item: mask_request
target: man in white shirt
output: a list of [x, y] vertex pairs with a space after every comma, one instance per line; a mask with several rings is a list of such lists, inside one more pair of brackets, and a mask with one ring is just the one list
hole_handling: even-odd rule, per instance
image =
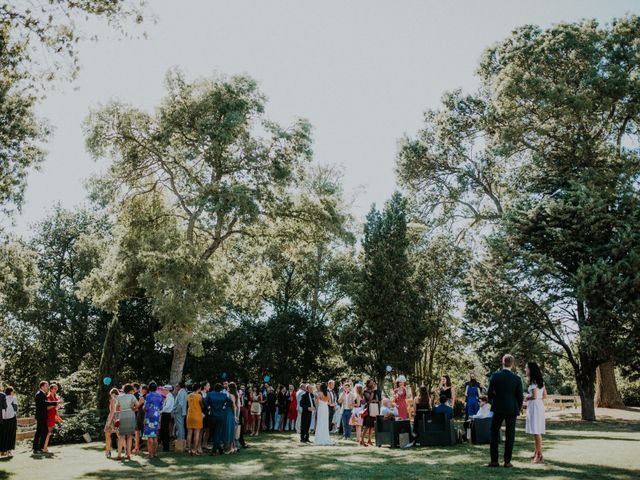
[[481, 396], [480, 399], [480, 408], [478, 412], [470, 417], [472, 419], [478, 419], [489, 418], [493, 417], [493, 413], [491, 410], [491, 406], [488, 402], [486, 396]]
[[296, 392], [297, 408], [297, 416], [295, 424], [296, 433], [300, 434], [302, 408], [300, 402], [302, 397], [306, 391], [306, 384], [302, 383], [299, 387], [298, 391]]
[[173, 386], [169, 385], [164, 385], [161, 390], [161, 394], [164, 396], [163, 408], [161, 414], [160, 429], [159, 436], [164, 452], [169, 452], [170, 450], [171, 423], [173, 410], [175, 405], [175, 400], [172, 394]]

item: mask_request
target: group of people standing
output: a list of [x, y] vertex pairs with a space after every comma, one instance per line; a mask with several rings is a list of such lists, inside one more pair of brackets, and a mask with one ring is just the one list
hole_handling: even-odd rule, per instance
[[[157, 457], [159, 445], [166, 452], [170, 451], [171, 439], [175, 437], [175, 451], [198, 456], [207, 451], [212, 454], [233, 454], [247, 447], [245, 435], [257, 436], [262, 431], [297, 431], [302, 443], [310, 443], [310, 432], [314, 432], [314, 444], [319, 445], [335, 445], [330, 433], [338, 433], [346, 440], [352, 439], [354, 429], [356, 443], [365, 447], [372, 445], [377, 416], [399, 420], [410, 420], [408, 401], [411, 395], [404, 376], [399, 375], [388, 398], [383, 398], [374, 379], [353, 384], [344, 377], [338, 386], [334, 380], [315, 384], [302, 383], [297, 390], [291, 385], [274, 388], [265, 383], [245, 386], [230, 382], [216, 383], [212, 389], [209, 382], [169, 385], [127, 383], [120, 389], [112, 388], [109, 397], [109, 413], [104, 427], [106, 456], [111, 458], [113, 434], [117, 435], [116, 459], [127, 461], [140, 452], [142, 441], [146, 439], [149, 458]], [[526, 400], [526, 432], [535, 436], [535, 447], [532, 462], [543, 463], [542, 436], [545, 432], [544, 402], [546, 391], [539, 366], [533, 362], [527, 363], [525, 371], [529, 383], [525, 394], [520, 377], [512, 372], [514, 357], [506, 354], [502, 360], [503, 368], [491, 375], [487, 389], [482, 387], [473, 374], [464, 386], [466, 422], [491, 417], [491, 467], [498, 466], [498, 447], [501, 425], [506, 424], [504, 466], [511, 466], [516, 420]], [[35, 396], [36, 431], [33, 442], [33, 453], [47, 453], [49, 440], [55, 425], [61, 421], [58, 411], [65, 403], [58, 396], [58, 385], [42, 381]], [[10, 455], [15, 446], [18, 407], [16, 393], [11, 386], [0, 391], [0, 456]], [[415, 410], [433, 410], [453, 419], [456, 391], [448, 375], [443, 375], [436, 391], [438, 402], [432, 402], [432, 393], [424, 386], [419, 387], [418, 394], [413, 400]]]
[[212, 389], [208, 382], [186, 385], [180, 381], [176, 386], [168, 385], [161, 386], [152, 381], [148, 385], [126, 384], [121, 389], [113, 388], [110, 392], [109, 414], [104, 429], [106, 438], [105, 451], [107, 457], [111, 457], [111, 435], [118, 434], [117, 459], [129, 461], [132, 455], [139, 454], [142, 440], [146, 440], [149, 458], [155, 458], [158, 454], [159, 445], [165, 453], [171, 450], [171, 439], [175, 436], [175, 451], [183, 451], [191, 455], [202, 455], [208, 444], [212, 444], [210, 452], [224, 454], [237, 453], [241, 446], [246, 447], [243, 436], [241, 412], [244, 394], [234, 382], [216, 383]]

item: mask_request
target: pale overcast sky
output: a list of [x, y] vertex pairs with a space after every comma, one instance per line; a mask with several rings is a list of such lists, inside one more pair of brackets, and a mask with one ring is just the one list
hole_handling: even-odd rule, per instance
[[163, 78], [169, 67], [180, 66], [189, 79], [216, 74], [246, 73], [257, 79], [268, 98], [267, 116], [285, 125], [302, 116], [313, 124], [315, 162], [343, 165], [347, 192], [359, 192], [353, 211], [361, 219], [372, 203], [382, 204], [396, 187], [393, 169], [398, 139], [405, 133], [413, 134], [421, 125], [423, 110], [436, 106], [443, 92], [457, 88], [472, 90], [478, 85], [474, 73], [482, 50], [508, 35], [513, 28], [525, 24], [545, 25], [594, 17], [603, 22], [640, 10], [640, 2], [627, 0], [446, 1], [262, 0], [148, 0], [157, 21], [143, 26], [149, 37], [124, 39], [100, 27], [100, 41], [83, 43], [79, 49], [82, 69], [76, 82], [50, 93], [38, 110], [56, 128], [42, 170], [30, 175], [23, 213], [17, 219], [16, 233], [27, 234], [29, 225], [41, 219], [55, 201], [69, 207], [82, 204], [87, 196], [82, 183], [92, 174], [103, 170], [105, 163], [95, 164], [85, 152], [81, 123], [91, 108], [114, 98], [151, 110], [163, 95]]

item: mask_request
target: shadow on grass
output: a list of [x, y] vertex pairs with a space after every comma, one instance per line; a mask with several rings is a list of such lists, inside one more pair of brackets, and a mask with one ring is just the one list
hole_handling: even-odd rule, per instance
[[[476, 480], [487, 478], [521, 479], [542, 478], [622, 480], [640, 477], [637, 470], [589, 463], [554, 461], [545, 465], [530, 465], [529, 458], [532, 448], [532, 438], [523, 433], [523, 425], [519, 423], [514, 456], [515, 469], [488, 469], [489, 445], [458, 445], [454, 447], [432, 447], [416, 449], [361, 448], [352, 443], [341, 442], [337, 448], [300, 445], [295, 436], [288, 434], [271, 434], [252, 439], [251, 448], [237, 455], [192, 457], [176, 454], [166, 454], [143, 465], [132, 468], [131, 473], [137, 480], [156, 479], [161, 476], [163, 480], [194, 480], [204, 478], [266, 477], [285, 478], [309, 477], [314, 478], [423, 478], [427, 477], [446, 478], [470, 478]], [[557, 422], [550, 425], [549, 434], [545, 438], [545, 446], [553, 447], [553, 443], [569, 441], [579, 446], [582, 440], [619, 440], [618, 436], [611, 437], [606, 434], [637, 433], [637, 426], [619, 422], [614, 425], [604, 422], [594, 424]], [[84, 479], [126, 479], [126, 471], [105, 468], [85, 475]], [[635, 439], [619, 438], [626, 441]]]

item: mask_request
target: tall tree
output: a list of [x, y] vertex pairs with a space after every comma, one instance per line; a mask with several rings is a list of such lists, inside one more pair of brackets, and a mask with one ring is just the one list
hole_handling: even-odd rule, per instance
[[414, 370], [414, 379], [418, 382], [425, 384], [431, 391], [443, 369], [451, 363], [451, 358], [463, 344], [459, 332], [459, 319], [456, 313], [460, 300], [459, 289], [463, 276], [467, 255], [463, 248], [455, 245], [452, 239], [442, 235], [424, 238], [423, 233], [424, 228], [420, 228], [416, 233], [417, 237], [411, 250], [410, 259], [415, 268], [412, 278], [412, 284], [416, 294], [416, 321], [422, 322], [427, 333], [419, 349], [421, 356], [416, 362]]
[[[166, 251], [167, 244], [159, 244], [147, 233], [149, 254], [156, 248], [164, 255], [179, 254], [183, 277], [170, 268], [151, 269], [175, 297], [171, 299], [151, 280], [144, 287], [153, 306], [154, 315], [161, 321], [174, 353], [170, 379], [175, 382], [180, 378], [190, 343], [199, 319], [204, 313], [205, 287], [223, 279], [212, 277], [214, 267], [224, 261], [222, 247], [230, 237], [254, 234], [250, 230], [267, 218], [286, 213], [289, 206], [288, 189], [299, 180], [303, 165], [310, 157], [310, 126], [301, 119], [286, 130], [264, 117], [265, 99], [251, 78], [241, 76], [224, 79], [202, 80], [188, 84], [180, 72], [172, 71], [166, 76], [167, 95], [154, 115], [117, 103], [112, 103], [92, 113], [86, 123], [88, 149], [97, 157], [110, 156], [113, 161], [103, 186], [114, 187], [103, 191], [110, 193], [111, 204], [123, 206], [139, 197], [155, 195], [152, 210], [136, 209], [141, 218], [128, 225], [137, 225], [146, 221], [152, 224], [153, 215], [159, 214], [171, 220], [162, 227], [171, 238], [172, 250]], [[198, 302], [186, 302], [186, 296]]]
[[346, 360], [356, 370], [372, 376], [382, 387], [388, 366], [399, 372], [411, 372], [420, 352], [419, 348], [424, 340], [426, 330], [423, 323], [418, 321], [415, 307], [417, 298], [411, 280], [413, 269], [409, 259], [409, 239], [407, 233], [407, 203], [397, 192], [386, 202], [382, 213], [373, 207], [369, 213], [365, 224], [359, 275], [353, 296], [355, 319], [348, 318], [342, 329], [341, 339]]
[[14, 208], [19, 209], [22, 203], [28, 170], [38, 165], [45, 155], [40, 144], [48, 134], [48, 128], [37, 119], [33, 110], [37, 100], [36, 96], [29, 90], [28, 73], [20, 66], [20, 61], [28, 47], [25, 42], [12, 42], [9, 27], [0, 22], [0, 214], [10, 214]]
[[[466, 97], [456, 94], [441, 113], [426, 117], [429, 123], [422, 138], [405, 144], [398, 164], [402, 177], [415, 190], [422, 181], [433, 195], [423, 206], [435, 206], [434, 199], [449, 207], [442, 211], [452, 223], [458, 215], [484, 220], [482, 205], [493, 205], [501, 239], [489, 247], [500, 260], [511, 254], [508, 271], [528, 272], [530, 284], [511, 283], [528, 292], [527, 300], [542, 308], [538, 319], [567, 315], [575, 321], [570, 345], [579, 349], [574, 369], [583, 397], [583, 418], [593, 419], [592, 385], [598, 365], [615, 357], [615, 363], [627, 363], [624, 332], [634, 331], [634, 301], [629, 302], [624, 289], [634, 285], [627, 261], [634, 264], [635, 254], [623, 261], [619, 248], [634, 248], [637, 224], [631, 210], [637, 196], [639, 95], [637, 83], [639, 17], [629, 16], [601, 29], [595, 21], [557, 25], [546, 30], [531, 26], [522, 27], [484, 54], [479, 72], [483, 84], [477, 95]], [[609, 320], [615, 318], [615, 346], [597, 346]], [[609, 274], [617, 281], [604, 283], [597, 279]], [[436, 147], [427, 143], [430, 138], [437, 140]]]

